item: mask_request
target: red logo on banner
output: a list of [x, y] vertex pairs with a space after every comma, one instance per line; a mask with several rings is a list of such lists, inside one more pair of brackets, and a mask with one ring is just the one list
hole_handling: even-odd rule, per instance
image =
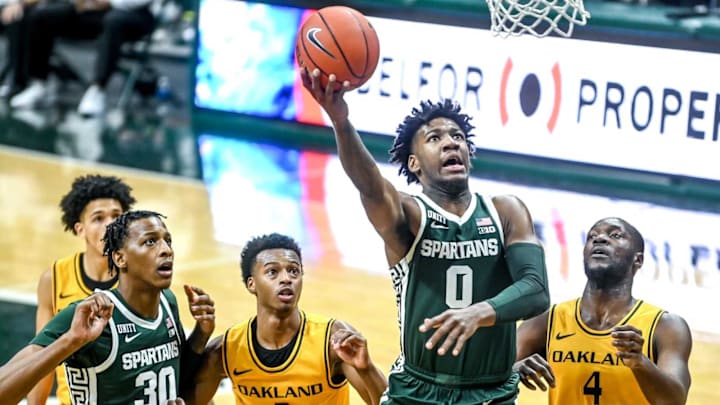
[[[537, 108], [537, 103], [539, 103], [540, 83], [534, 73], [525, 77], [521, 91], [521, 105], [524, 113], [528, 116], [533, 115]], [[551, 70], [554, 86], [554, 97], [552, 110], [547, 122], [546, 127], [551, 134], [554, 131], [559, 113], [561, 104], [561, 95], [562, 85], [560, 67], [556, 62]], [[501, 81], [499, 102], [500, 106], [500, 112], [502, 125], [505, 126], [509, 120], [509, 116], [507, 108], [507, 87], [509, 79], [513, 66], [512, 58], [508, 58], [503, 70]], [[533, 94], [529, 102], [522, 98], [522, 92], [529, 88], [528, 92]]]

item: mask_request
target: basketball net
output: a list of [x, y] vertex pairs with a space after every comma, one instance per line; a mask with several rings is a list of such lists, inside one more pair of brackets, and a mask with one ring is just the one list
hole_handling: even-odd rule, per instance
[[584, 26], [591, 15], [584, 9], [583, 0], [486, 0], [491, 14], [491, 30], [497, 35], [505, 37], [512, 35], [520, 35], [528, 33], [537, 37], [544, 37], [554, 32], [564, 37], [570, 37], [575, 24]]

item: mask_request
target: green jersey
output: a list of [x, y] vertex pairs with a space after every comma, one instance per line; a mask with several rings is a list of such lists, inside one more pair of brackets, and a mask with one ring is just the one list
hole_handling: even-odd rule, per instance
[[[100, 291], [109, 297], [115, 306], [111, 319], [99, 337], [70, 356], [64, 363], [72, 404], [133, 405], [164, 405], [168, 399], [175, 399], [179, 388], [180, 354], [185, 337], [178, 314], [176, 298], [170, 290], [163, 290], [156, 319], [143, 319], [132, 311], [117, 290]], [[73, 303], [56, 315], [30, 343], [46, 347], [69, 330], [77, 303]]]
[[443, 341], [439, 342], [433, 350], [426, 350], [424, 345], [433, 332], [421, 333], [418, 328], [426, 318], [435, 316], [449, 309], [462, 309], [493, 297], [513, 283], [504, 255], [503, 230], [492, 200], [473, 194], [468, 208], [462, 217], [447, 212], [422, 193], [416, 198], [422, 214], [420, 227], [412, 246], [407, 254], [391, 271], [397, 301], [401, 340], [401, 354], [390, 372], [408, 372], [428, 381], [455, 387], [502, 384], [508, 380], [515, 357], [515, 323], [506, 323], [478, 329], [466, 343], [458, 357], [448, 354], [440, 357], [436, 351]]

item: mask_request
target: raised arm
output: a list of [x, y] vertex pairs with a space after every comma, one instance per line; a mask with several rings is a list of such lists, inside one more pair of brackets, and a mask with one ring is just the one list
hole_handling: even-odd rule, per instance
[[76, 351], [99, 336], [107, 324], [113, 312], [113, 306], [107, 298], [103, 299], [96, 294], [79, 303], [75, 310], [70, 329], [51, 344], [45, 347], [37, 345], [28, 345], [0, 369], [0, 396], [4, 403], [18, 403], [32, 388], [42, 378], [53, 371], [55, 367]]
[[387, 387], [387, 381], [384, 375], [373, 363], [370, 357], [366, 339], [356, 330], [351, 326], [341, 321], [333, 322], [329, 352], [331, 353], [330, 360], [335, 366], [333, 376], [344, 375], [366, 403], [375, 405], [379, 403], [381, 395]]
[[205, 291], [198, 287], [188, 285], [184, 285], [184, 290], [186, 294], [190, 311], [196, 322], [194, 329], [188, 338], [187, 342], [195, 353], [202, 354], [208, 341], [213, 333], [215, 326], [215, 312], [214, 301]]
[[547, 386], [555, 387], [554, 375], [550, 366], [546, 359], [547, 329], [549, 312], [547, 311], [542, 314], [521, 323], [517, 331], [516, 350], [516, 362], [513, 367], [514, 371], [518, 372], [521, 382], [527, 387], [532, 390], [539, 388], [543, 391], [547, 391]]
[[333, 125], [339, 157], [344, 170], [359, 192], [367, 215], [369, 219], [386, 244], [388, 260], [392, 265], [405, 255], [419, 226], [419, 208], [412, 198], [399, 192], [392, 184], [383, 177], [375, 161], [350, 121], [348, 106], [343, 96], [350, 83], [344, 83], [341, 90], [333, 91], [336, 85], [335, 76], [331, 74], [327, 88], [323, 90], [320, 85], [319, 70], [309, 73], [303, 68], [301, 74], [304, 86], [327, 113]]
[[[41, 276], [38, 283], [37, 292], [38, 307], [36, 313], [36, 333], [40, 331], [49, 321], [53, 316], [53, 303], [54, 295], [52, 287], [52, 269], [47, 269]], [[28, 405], [44, 405], [49, 397], [55, 377], [55, 373], [51, 372], [38, 382], [36, 386], [29, 392], [27, 401]]]
[[198, 404], [206, 405], [211, 401], [217, 390], [221, 381], [226, 375], [222, 362], [223, 340], [224, 336], [219, 336], [212, 339], [204, 351], [201, 362], [192, 382], [181, 386], [181, 396], [187, 405]]
[[181, 385], [185, 385], [194, 379], [194, 375], [201, 363], [205, 347], [213, 332], [215, 327], [215, 313], [214, 302], [210, 296], [199, 287], [184, 285], [184, 290], [187, 297], [190, 311], [193, 317], [196, 321], [196, 325], [187, 340], [182, 352], [181, 365]]
[[650, 403], [658, 405], [677, 405], [686, 403], [691, 381], [688, 365], [692, 344], [691, 333], [685, 320], [679, 316], [665, 313], [660, 319], [654, 334], [654, 343], [656, 354], [656, 363], [653, 363], [642, 351], [643, 338], [639, 331], [628, 325], [615, 327], [612, 336], [619, 355], [626, 367], [630, 367], [645, 396]]

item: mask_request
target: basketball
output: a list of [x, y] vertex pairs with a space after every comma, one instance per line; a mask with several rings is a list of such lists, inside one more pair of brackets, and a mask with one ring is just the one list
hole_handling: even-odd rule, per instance
[[336, 74], [339, 89], [344, 81], [349, 81], [351, 90], [362, 86], [372, 75], [377, 65], [379, 56], [379, 41], [376, 32], [365, 16], [356, 10], [343, 6], [329, 6], [321, 9], [312, 14], [303, 24], [298, 33], [296, 43], [296, 56], [298, 64], [301, 68], [306, 67], [310, 73], [316, 68], [320, 70], [322, 88], [326, 87], [330, 74]]

